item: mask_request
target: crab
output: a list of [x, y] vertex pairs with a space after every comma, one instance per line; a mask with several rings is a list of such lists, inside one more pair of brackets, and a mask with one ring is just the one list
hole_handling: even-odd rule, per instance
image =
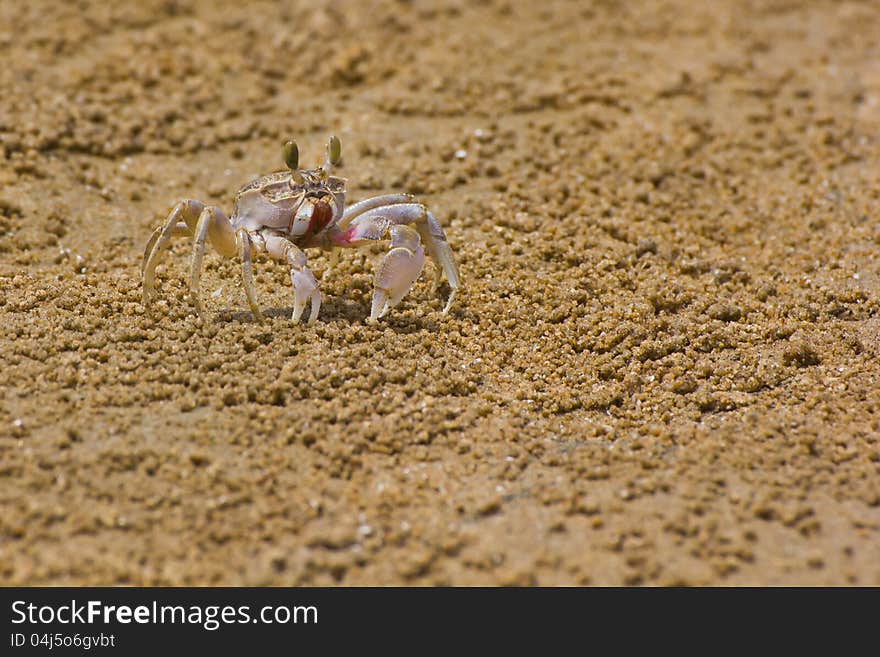
[[435, 289], [445, 275], [451, 292], [442, 313], [448, 313], [460, 285], [460, 275], [443, 228], [426, 206], [409, 194], [391, 194], [371, 197], [345, 208], [346, 180], [330, 174], [341, 161], [341, 142], [334, 136], [328, 140], [324, 165], [314, 169], [299, 169], [299, 150], [295, 141], [287, 141], [282, 152], [286, 169], [263, 176], [244, 186], [236, 195], [232, 215], [228, 218], [221, 209], [196, 200], [183, 200], [176, 204], [162, 225], [154, 231], [146, 246], [142, 264], [143, 303], [149, 309], [156, 297], [155, 272], [164, 250], [172, 237], [193, 237], [189, 292], [197, 313], [202, 316], [203, 308], [199, 294], [199, 284], [206, 241], [224, 257], [241, 259], [243, 287], [254, 319], [258, 321], [265, 319], [255, 296], [252, 267], [252, 253], [261, 252], [288, 264], [294, 295], [292, 320], [297, 323], [310, 302], [309, 323], [318, 318], [322, 298], [303, 249], [314, 247], [329, 251], [331, 264], [324, 273], [325, 277], [339, 257], [338, 248], [357, 247], [390, 238], [390, 247], [375, 272], [370, 318], [374, 323], [404, 298], [421, 274], [427, 252], [435, 264]]

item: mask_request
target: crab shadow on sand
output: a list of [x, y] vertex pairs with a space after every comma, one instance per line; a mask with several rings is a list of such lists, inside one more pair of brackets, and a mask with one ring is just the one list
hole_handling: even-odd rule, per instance
[[[321, 313], [314, 325], [344, 323], [354, 325], [365, 324], [369, 327], [369, 304], [345, 299], [325, 299], [321, 307]], [[440, 324], [427, 316], [408, 317], [398, 313], [394, 315], [390, 314], [379, 321], [373, 326], [380, 329], [389, 328], [399, 334], [412, 334], [424, 331], [435, 332], [440, 331]], [[222, 308], [214, 311], [213, 324], [223, 324], [231, 322], [254, 323], [254, 319], [250, 310]], [[264, 308], [263, 312], [268, 322], [281, 319], [289, 322], [293, 309], [291, 305], [286, 307]], [[302, 326], [310, 326], [303, 319]], [[454, 308], [449, 313], [456, 315]]]

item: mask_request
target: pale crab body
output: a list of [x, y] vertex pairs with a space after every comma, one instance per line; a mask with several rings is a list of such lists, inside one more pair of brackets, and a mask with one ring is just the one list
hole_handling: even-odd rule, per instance
[[149, 307], [155, 295], [155, 270], [165, 247], [172, 236], [192, 236], [194, 245], [190, 276], [190, 294], [197, 311], [202, 313], [198, 290], [203, 255], [206, 241], [212, 244], [222, 256], [241, 258], [244, 289], [254, 317], [263, 318], [254, 292], [251, 251], [261, 251], [288, 264], [294, 291], [293, 321], [299, 320], [307, 302], [311, 305], [310, 322], [317, 320], [321, 297], [302, 249], [315, 247], [327, 250], [359, 246], [390, 237], [390, 248], [376, 271], [370, 318], [374, 321], [382, 316], [405, 296], [420, 275], [425, 259], [425, 248], [435, 263], [435, 287], [445, 275], [451, 291], [443, 313], [447, 312], [460, 284], [460, 276], [442, 227], [430, 211], [409, 194], [392, 194], [370, 198], [345, 208], [346, 180], [330, 175], [331, 167], [340, 161], [340, 143], [334, 136], [329, 142], [324, 167], [304, 171], [298, 168], [298, 149], [293, 141], [285, 144], [284, 157], [288, 169], [263, 176], [243, 187], [236, 196], [232, 215], [228, 218], [220, 209], [192, 199], [179, 202], [147, 243], [142, 267], [144, 304]]
[[[238, 194], [235, 201], [233, 215], [230, 220], [233, 227], [253, 231], [268, 228], [278, 230], [293, 239], [312, 236], [324, 229], [334, 226], [341, 219], [345, 203], [345, 180], [334, 176], [321, 177], [321, 170], [300, 171], [301, 184], [293, 180], [291, 171], [281, 171], [261, 177], [244, 187]], [[314, 222], [312, 217], [317, 206], [320, 210]], [[328, 207], [331, 212], [328, 218], [325, 211]]]

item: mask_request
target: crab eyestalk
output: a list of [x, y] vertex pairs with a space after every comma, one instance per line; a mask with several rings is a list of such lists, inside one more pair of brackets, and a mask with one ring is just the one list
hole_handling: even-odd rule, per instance
[[296, 142], [291, 140], [286, 142], [283, 147], [283, 159], [287, 167], [292, 170], [297, 170], [299, 158], [299, 150]]
[[338, 165], [341, 161], [341, 142], [335, 135], [330, 137], [327, 147], [326, 157], [323, 169], [325, 176], [329, 175], [332, 167]]
[[302, 183], [302, 177], [299, 173], [298, 165], [299, 163], [299, 150], [295, 141], [290, 140], [284, 144], [282, 154], [285, 165], [291, 170], [294, 181], [298, 183]]

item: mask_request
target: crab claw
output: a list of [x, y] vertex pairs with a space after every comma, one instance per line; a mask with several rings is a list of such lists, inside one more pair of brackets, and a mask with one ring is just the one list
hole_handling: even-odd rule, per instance
[[370, 320], [375, 321], [385, 315], [389, 309], [397, 305], [412, 287], [421, 272], [426, 258], [417, 232], [408, 226], [394, 225], [389, 228], [392, 237], [391, 248], [379, 265], [375, 277]]
[[308, 268], [304, 267], [300, 270], [291, 270], [291, 278], [294, 290], [294, 305], [292, 315], [292, 321], [298, 322], [304, 311], [306, 303], [311, 300], [311, 309], [308, 321], [310, 323], [314, 322], [317, 318], [321, 304], [321, 295], [317, 288], [317, 284], [316, 280], [311, 272]]

